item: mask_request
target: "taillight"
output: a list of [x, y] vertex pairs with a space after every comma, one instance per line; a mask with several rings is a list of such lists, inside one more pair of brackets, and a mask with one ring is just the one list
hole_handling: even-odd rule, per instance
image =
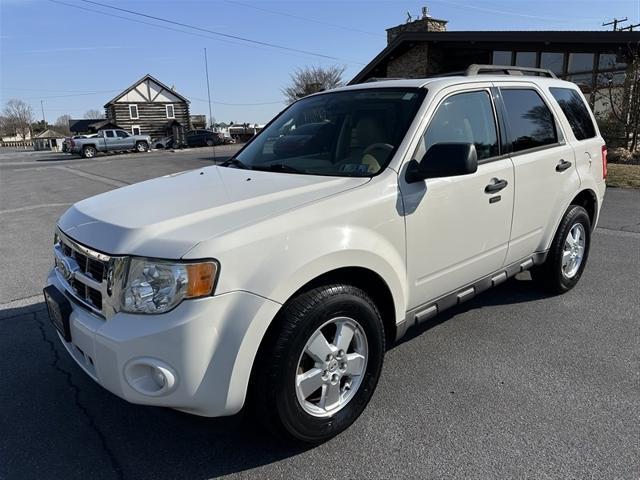
[[606, 144], [602, 145], [601, 149], [602, 155], [602, 169], [603, 179], [606, 179], [607, 175], [607, 148]]

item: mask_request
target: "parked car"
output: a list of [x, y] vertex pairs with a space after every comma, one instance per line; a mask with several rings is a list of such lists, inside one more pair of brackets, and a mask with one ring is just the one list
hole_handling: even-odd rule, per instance
[[132, 135], [125, 131], [118, 129], [112, 130], [102, 130], [94, 136], [90, 138], [73, 139], [70, 143], [70, 152], [81, 155], [86, 158], [92, 158], [99, 152], [117, 152], [132, 151], [143, 152], [148, 151], [151, 144], [151, 138], [147, 135]]
[[223, 142], [222, 136], [218, 133], [213, 132], [209, 130], [200, 129], [196, 130], [187, 131], [185, 135], [185, 140], [186, 146], [191, 147], [213, 146], [222, 144]]
[[92, 138], [96, 136], [95, 134], [91, 134], [89, 135], [78, 135], [67, 137], [64, 138], [62, 148], [62, 152], [69, 152], [70, 154], [70, 147], [72, 140], [82, 139], [87, 138]]
[[169, 149], [173, 148], [174, 144], [174, 137], [172, 136], [167, 136], [154, 140], [153, 142], [154, 148], [159, 149]]
[[517, 76], [481, 74], [485, 69], [475, 66], [467, 74], [440, 78], [370, 82], [311, 95], [289, 106], [236, 155], [222, 164], [117, 189], [74, 204], [58, 221], [54, 241], [55, 266], [48, 276], [45, 298], [53, 324], [70, 356], [99, 384], [132, 403], [170, 407], [201, 416], [232, 415], [247, 405], [257, 418], [279, 435], [307, 443], [323, 442], [350, 426], [363, 411], [376, 389], [386, 349], [412, 328], [527, 269], [542, 287], [557, 294], [572, 290], [584, 271], [605, 191], [606, 146], [579, 87], [538, 69]]

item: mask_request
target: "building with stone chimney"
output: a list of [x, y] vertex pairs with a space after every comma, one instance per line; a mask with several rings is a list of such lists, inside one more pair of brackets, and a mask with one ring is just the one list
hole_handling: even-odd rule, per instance
[[447, 31], [447, 20], [432, 18], [424, 8], [422, 14], [417, 20], [410, 17], [406, 23], [387, 29], [387, 46], [348, 83], [353, 84], [381, 78], [421, 78], [451, 72], [463, 72], [470, 64], [487, 64], [544, 68], [552, 71], [559, 77], [577, 83], [585, 94], [595, 112], [606, 114], [610, 109], [611, 100], [623, 103], [633, 100], [628, 92], [640, 70], [638, 56], [640, 41], [640, 32], [626, 31]]

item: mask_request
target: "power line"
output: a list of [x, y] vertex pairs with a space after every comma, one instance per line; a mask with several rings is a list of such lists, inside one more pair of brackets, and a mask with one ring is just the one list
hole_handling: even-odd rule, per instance
[[[165, 25], [163, 25], [107, 12], [75, 4], [73, 4], [60, 0], [48, 0], [49, 2], [66, 6], [89, 12], [120, 19], [136, 23], [147, 25], [152, 27], [176, 32], [197, 37], [209, 39], [215, 39], [216, 41], [233, 45], [238, 45], [247, 48], [264, 48], [264, 47], [221, 38], [191, 31], [187, 31]], [[289, 55], [300, 56], [306, 58], [311, 58], [307, 55], [300, 55], [290, 52]], [[275, 50], [276, 53], [287, 54], [283, 51]], [[348, 62], [351, 63], [356, 63], [363, 66], [361, 62]]]
[[[433, 0], [433, 1], [461, 8], [475, 10], [495, 14], [540, 20], [558, 23], [566, 23], [566, 21], [555, 17], [548, 17], [521, 13], [496, 9], [474, 6], [475, 5], [462, 4], [454, 1], [446, 0]], [[600, 20], [593, 16], [592, 18], [572, 18], [572, 21], [579, 21], [583, 22]]]
[[7, 87], [3, 86], [1, 90], [9, 90], [22, 91], [37, 92], [60, 93], [84, 93], [88, 94], [99, 93], [104, 93], [114, 91], [112, 90], [104, 90], [100, 91], [90, 90], [74, 90], [40, 89], [31, 89], [25, 88]]
[[377, 33], [367, 31], [345, 26], [331, 23], [311, 18], [296, 15], [284, 12], [276, 11], [234, 0], [224, 0], [226, 3], [238, 5], [248, 8], [286, 17], [297, 19], [335, 28], [379, 37], [384, 35]]
[[116, 92], [121, 90], [110, 90], [100, 91], [81, 93], [77, 93], [61, 95], [30, 97], [25, 98], [22, 100], [36, 100], [40, 99], [42, 100], [47, 99], [64, 98], [95, 95], [106, 93], [111, 93]]
[[268, 42], [261, 41], [235, 35], [215, 31], [196, 26], [143, 13], [110, 5], [105, 4], [91, 0], [81, 0], [82, 2], [131, 14], [182, 27], [191, 29], [226, 38], [234, 39], [253, 44], [287, 51], [309, 55], [317, 57], [339, 61], [345, 61], [351, 63], [360, 63], [316, 52], [298, 49]]
[[[223, 102], [214, 100], [210, 100], [212, 104], [222, 105], [229, 106], [261, 106], [268, 105], [283, 104], [285, 100], [253, 103], [233, 103]], [[209, 101], [201, 98], [193, 97], [189, 97], [190, 100], [193, 100], [206, 103]]]

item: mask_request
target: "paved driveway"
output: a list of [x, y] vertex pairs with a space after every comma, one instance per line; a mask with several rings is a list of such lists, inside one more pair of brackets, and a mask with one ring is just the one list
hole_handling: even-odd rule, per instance
[[70, 202], [126, 182], [211, 163], [207, 155], [149, 155], [141, 158], [122, 157], [44, 167], [38, 165], [0, 166], [2, 283], [0, 319], [0, 478], [203, 479], [227, 474], [237, 478], [483, 478], [570, 478], [637, 479], [640, 471], [639, 375], [640, 309], [638, 293], [640, 258], [640, 192], [609, 189], [599, 227], [594, 235], [589, 265], [579, 285], [565, 296], [549, 297], [534, 290], [526, 274], [442, 315], [388, 352], [380, 384], [368, 409], [351, 429], [324, 445], [309, 450], [281, 445], [261, 433], [248, 417], [205, 419], [163, 409], [130, 405], [97, 386], [70, 360], [56, 337], [38, 298], [19, 300], [39, 293], [44, 273], [50, 264], [49, 252], [53, 222]]

